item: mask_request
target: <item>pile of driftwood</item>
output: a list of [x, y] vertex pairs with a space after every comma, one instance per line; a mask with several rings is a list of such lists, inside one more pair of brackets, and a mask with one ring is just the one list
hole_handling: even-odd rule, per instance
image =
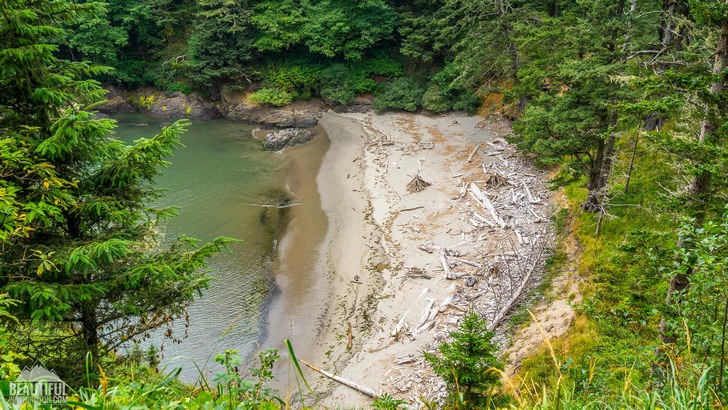
[[[398, 343], [416, 339], [426, 333], [436, 342], [446, 340], [449, 332], [455, 329], [465, 312], [472, 308], [487, 319], [489, 329], [496, 330], [539, 280], [551, 245], [552, 232], [546, 219], [550, 209], [545, 200], [547, 193], [541, 181], [546, 179], [535, 171], [502, 138], [491, 142], [485, 142], [472, 149], [463, 167], [467, 171], [456, 175], [457, 195], [452, 196], [461, 213], [460, 241], [454, 244], [423, 242], [418, 247], [426, 258], [436, 258], [438, 268], [428, 273], [424, 268], [414, 267], [404, 268], [407, 280], [420, 280], [441, 275], [449, 285], [447, 296], [442, 299], [428, 298], [428, 288], [423, 289], [422, 301], [427, 303], [419, 314], [412, 313], [418, 320], [409, 320], [410, 311], [415, 309], [415, 304], [405, 311], [390, 333]], [[396, 359], [381, 387], [416, 404], [420, 403], [420, 398], [435, 399], [446, 393], [443, 382], [431, 373], [420, 355], [407, 355]], [[436, 343], [432, 343], [428, 350], [436, 352]], [[409, 185], [416, 184], [417, 175]]]
[[415, 193], [420, 192], [432, 184], [424, 180], [420, 177], [419, 173], [407, 184], [407, 191], [411, 193]]

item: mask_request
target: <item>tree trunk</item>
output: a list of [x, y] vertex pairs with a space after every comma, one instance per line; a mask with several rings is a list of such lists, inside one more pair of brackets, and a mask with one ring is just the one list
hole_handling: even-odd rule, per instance
[[[610, 132], [606, 140], [601, 140], [598, 145], [597, 156], [589, 175], [589, 182], [587, 199], [582, 206], [583, 209], [592, 212], [597, 212], [601, 211], [606, 198], [606, 191], [612, 167], [616, 140], [616, 133]], [[616, 125], [616, 119], [611, 122]]]
[[550, 17], [554, 18], [558, 18], [559, 16], [559, 9], [558, 0], [551, 0], [550, 4], [549, 5], [549, 13]]
[[98, 329], [99, 325], [97, 315], [97, 302], [86, 302], [81, 309], [81, 313], [82, 335], [86, 351], [91, 353], [93, 362], [95, 362], [98, 358], [98, 350], [99, 342]]
[[628, 192], [635, 161], [638, 144], [639, 141], [640, 131], [641, 130], [637, 129], [631, 155], [626, 178], [623, 194], [627, 194]]
[[591, 168], [589, 172], [588, 192], [586, 201], [582, 205], [582, 209], [592, 212], [598, 211], [599, 207], [599, 184], [601, 180], [600, 171], [601, 171], [604, 155], [604, 151], [605, 147], [604, 140], [600, 140], [597, 147], [596, 157], [592, 164]]

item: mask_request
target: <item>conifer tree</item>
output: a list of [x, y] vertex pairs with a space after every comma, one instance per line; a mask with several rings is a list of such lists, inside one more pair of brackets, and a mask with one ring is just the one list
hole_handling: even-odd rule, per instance
[[[94, 17], [101, 10], [98, 3], [77, 4], [66, 0], [22, 0], [5, 2], [0, 12], [0, 233], [0, 291], [21, 302], [12, 311], [22, 322], [14, 331], [16, 339], [27, 338], [13, 347], [36, 357], [43, 355], [59, 369], [83, 363], [83, 354], [106, 352], [184, 313], [184, 309], [209, 282], [202, 269], [207, 258], [224, 246], [225, 238], [196, 248], [193, 240], [184, 237], [165, 249], [158, 248], [156, 229], [159, 221], [174, 212], [150, 206], [161, 194], [153, 183], [188, 123], [178, 121], [150, 139], [140, 139], [128, 147], [112, 136], [114, 121], [94, 118], [92, 108], [101, 101], [104, 91], [98, 83], [87, 78], [107, 70], [84, 63], [67, 61], [57, 58], [58, 44], [67, 34], [64, 29]], [[33, 338], [31, 332], [46, 329], [42, 338]]]

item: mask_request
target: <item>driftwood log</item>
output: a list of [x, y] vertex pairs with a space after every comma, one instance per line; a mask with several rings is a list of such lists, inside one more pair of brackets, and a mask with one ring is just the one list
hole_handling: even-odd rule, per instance
[[379, 394], [373, 389], [359, 384], [328, 372], [316, 366], [301, 359], [298, 360], [308, 367], [317, 372], [337, 382], [347, 386], [364, 394], [375, 399], [379, 397]]

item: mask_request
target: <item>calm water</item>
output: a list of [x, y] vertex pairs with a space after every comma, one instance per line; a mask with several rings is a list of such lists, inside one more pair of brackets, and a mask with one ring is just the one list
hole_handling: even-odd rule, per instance
[[[243, 241], [230, 246], [231, 252], [213, 257], [209, 269], [213, 280], [209, 289], [189, 308], [190, 322], [187, 329], [182, 319], [173, 326], [173, 334], [182, 342], [174, 342], [162, 336], [163, 331], [155, 332], [148, 342], [163, 346], [163, 364], [170, 363], [183, 368], [182, 379], [192, 382], [199, 376], [192, 360], [202, 367], [212, 368], [214, 355], [228, 349], [238, 349], [244, 358], [257, 351], [259, 341], [263, 339], [268, 308], [275, 292], [271, 258], [279, 211], [258, 205], [274, 202], [283, 188], [285, 159], [279, 154], [261, 151], [259, 143], [251, 137], [250, 132], [254, 126], [221, 120], [195, 121], [181, 140], [186, 147], [176, 151], [171, 165], [158, 180], [160, 186], [169, 190], [159, 205], [179, 207], [178, 215], [164, 224], [162, 231], [166, 242], [184, 234], [207, 242], [218, 236], [230, 236]], [[126, 141], [152, 136], [159, 131], [162, 122], [142, 115], [132, 114], [115, 116], [118, 122], [117, 136]]]

